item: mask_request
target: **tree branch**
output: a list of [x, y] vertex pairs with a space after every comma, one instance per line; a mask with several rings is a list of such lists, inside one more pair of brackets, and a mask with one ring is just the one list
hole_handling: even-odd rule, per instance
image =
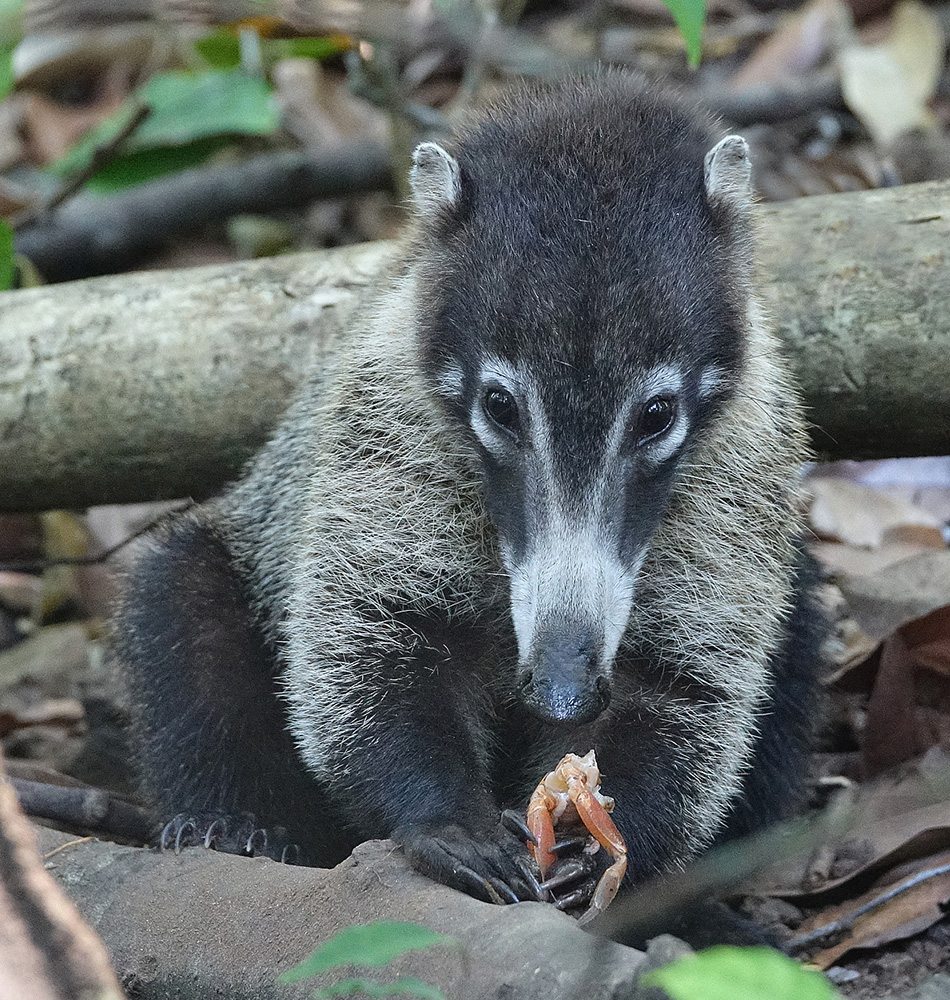
[[79, 1000], [86, 997], [101, 1000], [120, 1000], [122, 994], [102, 943], [82, 920], [74, 907], [45, 870], [36, 852], [36, 839], [28, 823], [19, 811], [13, 789], [0, 772], [0, 957], [0, 995], [25, 1000]]
[[16, 234], [16, 250], [30, 259], [47, 281], [56, 282], [125, 270], [160, 248], [167, 239], [243, 213], [263, 213], [305, 206], [316, 200], [385, 189], [391, 185], [389, 154], [383, 145], [369, 140], [342, 144], [320, 153], [280, 152], [261, 154], [234, 165], [196, 168], [140, 185], [109, 197], [78, 196], [55, 212], [23, 225]]

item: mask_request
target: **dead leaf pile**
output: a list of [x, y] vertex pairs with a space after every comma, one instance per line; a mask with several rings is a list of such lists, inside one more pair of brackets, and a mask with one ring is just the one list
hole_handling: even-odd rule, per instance
[[793, 859], [760, 876], [748, 889], [757, 896], [784, 900], [810, 913], [785, 946], [825, 970], [855, 950], [874, 948], [919, 934], [946, 916], [950, 894], [950, 756], [935, 748], [914, 766], [895, 771], [864, 784], [857, 793], [850, 832], [819, 849], [810, 857]]
[[818, 478], [809, 482], [813, 497], [809, 522], [817, 538], [812, 550], [843, 597], [845, 615], [839, 624], [837, 648], [832, 652], [837, 668], [830, 680], [834, 688], [867, 696], [857, 735], [864, 773], [873, 774], [912, 758], [936, 745], [950, 750], [950, 556], [941, 522], [935, 514], [908, 497], [886, 493], [846, 479]]

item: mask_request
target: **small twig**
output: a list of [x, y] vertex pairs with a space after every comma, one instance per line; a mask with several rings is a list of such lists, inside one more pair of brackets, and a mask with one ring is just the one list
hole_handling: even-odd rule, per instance
[[42, 859], [46, 861], [60, 853], [72, 847], [95, 840], [93, 836], [87, 836], [71, 840], [42, 855]]
[[157, 525], [170, 516], [184, 512], [195, 506], [195, 500], [188, 500], [177, 507], [164, 511], [159, 515], [151, 519], [144, 525], [112, 546], [93, 556], [64, 557], [30, 561], [29, 560], [0, 562], [0, 571], [39, 574], [50, 568], [58, 566], [84, 566], [97, 565], [105, 562], [118, 552], [150, 531]]
[[515, 24], [517, 19], [510, 20], [500, 15], [496, 4], [487, 0], [472, 0], [473, 9], [482, 8], [479, 20], [479, 27], [472, 40], [469, 50], [469, 56], [452, 108], [452, 115], [457, 116], [474, 105], [489, 67], [491, 44], [499, 23]]
[[122, 147], [147, 118], [152, 114], [152, 107], [144, 104], [137, 107], [129, 119], [115, 136], [95, 149], [87, 165], [65, 180], [61, 186], [47, 199], [39, 205], [25, 210], [10, 220], [14, 229], [27, 225], [50, 214], [82, 188], [96, 174], [115, 159]]
[[138, 844], [148, 843], [155, 830], [155, 818], [144, 809], [114, 795], [105, 790], [87, 786], [62, 786], [9, 776], [23, 812], [30, 816], [47, 820], [68, 827], [116, 837]]
[[838, 919], [795, 937], [786, 942], [786, 947], [791, 951], [797, 951], [812, 943], [837, 932], [850, 930], [859, 918], [883, 905], [910, 889], [931, 879], [950, 872], [950, 863], [918, 872], [918, 873], [879, 896]]
[[842, 105], [840, 78], [836, 72], [814, 74], [802, 82], [764, 83], [737, 89], [729, 87], [711, 88], [698, 95], [701, 103], [723, 117], [733, 125], [740, 127], [763, 123], [776, 124], [823, 108], [836, 109]]

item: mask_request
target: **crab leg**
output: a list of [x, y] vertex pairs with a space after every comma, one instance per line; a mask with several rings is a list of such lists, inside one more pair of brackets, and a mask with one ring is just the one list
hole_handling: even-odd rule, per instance
[[588, 831], [615, 860], [626, 853], [626, 845], [619, 831], [606, 810], [590, 790], [585, 787], [578, 788], [574, 783], [568, 792], [581, 820]]
[[601, 876], [588, 909], [579, 921], [583, 926], [604, 910], [614, 900], [627, 868], [627, 848], [622, 836], [604, 807], [587, 788], [574, 785], [569, 791], [570, 797], [587, 830], [614, 859], [614, 863]]
[[526, 823], [536, 840], [536, 844], [528, 844], [529, 849], [533, 855], [538, 866], [543, 880], [549, 867], [557, 857], [550, 850], [555, 842], [553, 815], [557, 802], [554, 796], [547, 792], [542, 782], [536, 789], [530, 799], [526, 815]]

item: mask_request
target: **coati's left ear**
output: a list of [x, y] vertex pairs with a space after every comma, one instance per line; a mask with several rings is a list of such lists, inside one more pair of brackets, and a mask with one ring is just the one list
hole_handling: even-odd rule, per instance
[[731, 135], [724, 138], [709, 151], [705, 158], [705, 186], [708, 203], [715, 210], [723, 208], [744, 219], [750, 215], [752, 203], [751, 166], [748, 144], [741, 136]]
[[423, 142], [414, 150], [413, 163], [409, 176], [410, 185], [417, 210], [424, 217], [428, 217], [443, 209], [450, 208], [456, 203], [460, 190], [460, 173], [457, 161], [439, 145], [433, 142]]

